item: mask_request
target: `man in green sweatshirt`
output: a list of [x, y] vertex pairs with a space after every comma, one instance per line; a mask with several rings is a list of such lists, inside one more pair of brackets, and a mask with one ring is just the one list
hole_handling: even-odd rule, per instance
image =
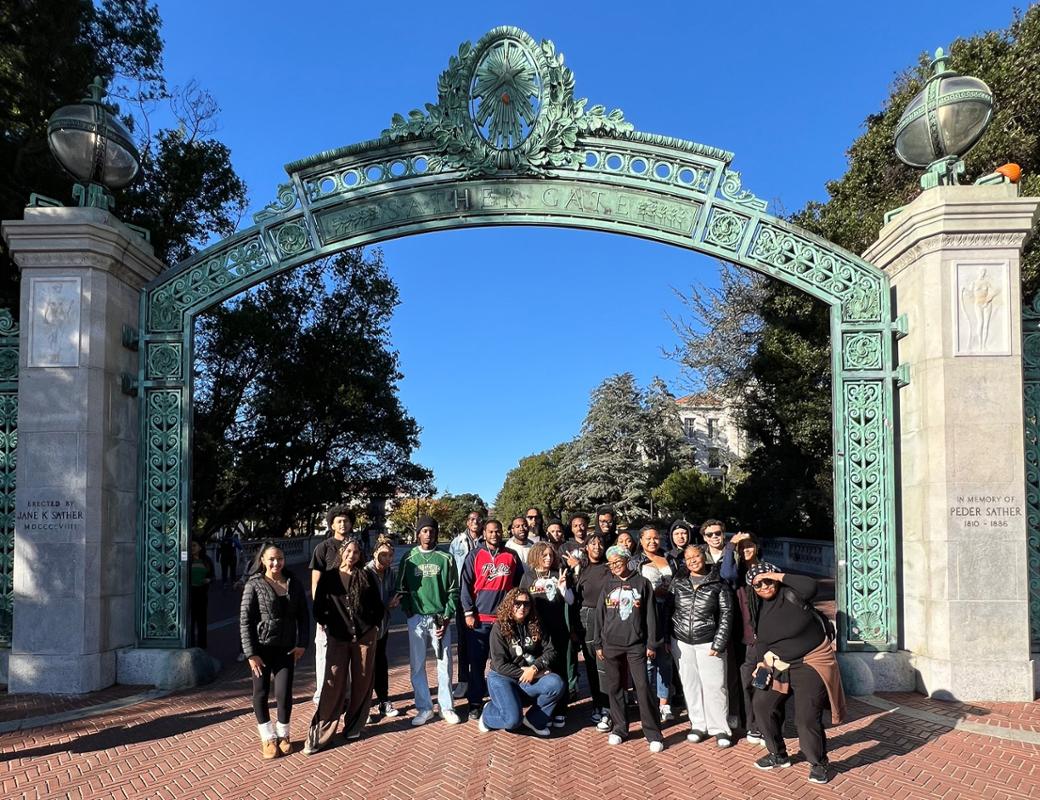
[[402, 559], [399, 570], [398, 592], [408, 623], [411, 678], [417, 715], [412, 719], [412, 726], [423, 725], [431, 719], [434, 712], [426, 671], [426, 650], [432, 647], [437, 662], [438, 682], [438, 701], [442, 718], [451, 725], [461, 721], [453, 709], [453, 694], [451, 680], [451, 637], [449, 621], [454, 617], [459, 600], [459, 585], [457, 567], [451, 554], [437, 550], [438, 522], [430, 517], [420, 517], [417, 522], [417, 545]]

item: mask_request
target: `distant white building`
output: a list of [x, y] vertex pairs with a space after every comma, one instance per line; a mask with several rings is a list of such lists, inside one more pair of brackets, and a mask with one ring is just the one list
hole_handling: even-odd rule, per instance
[[680, 397], [676, 400], [685, 437], [694, 450], [694, 466], [710, 477], [721, 480], [730, 467], [744, 458], [748, 450], [747, 433], [737, 425], [734, 404], [709, 391]]

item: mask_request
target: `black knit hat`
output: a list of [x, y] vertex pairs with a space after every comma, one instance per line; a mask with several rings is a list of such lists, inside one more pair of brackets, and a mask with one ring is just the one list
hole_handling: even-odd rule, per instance
[[433, 531], [435, 535], [439, 533], [439, 524], [432, 516], [423, 516], [418, 519], [416, 525], [416, 536], [423, 527], [430, 527]]

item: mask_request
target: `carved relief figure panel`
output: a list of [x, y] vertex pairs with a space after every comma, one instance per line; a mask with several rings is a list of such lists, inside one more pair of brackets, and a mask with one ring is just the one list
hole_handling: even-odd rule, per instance
[[79, 367], [80, 342], [81, 280], [77, 277], [31, 279], [30, 292], [30, 314], [28, 367]]
[[954, 263], [953, 302], [956, 325], [955, 355], [1010, 355], [1011, 348], [1009, 264], [1005, 261], [1001, 262], [963, 261]]

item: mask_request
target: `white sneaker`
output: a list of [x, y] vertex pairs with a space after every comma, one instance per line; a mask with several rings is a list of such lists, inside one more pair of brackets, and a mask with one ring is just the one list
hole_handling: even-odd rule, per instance
[[701, 743], [707, 739], [707, 734], [703, 732], [697, 731], [691, 731], [686, 737], [687, 741], [693, 743]]
[[482, 714], [478, 719], [477, 724], [478, 722], [478, 728], [481, 733], [486, 733], [490, 732], [490, 728], [483, 722]]
[[399, 710], [394, 707], [390, 701], [380, 704], [379, 709], [383, 716], [389, 718], [395, 717], [399, 715]]
[[670, 705], [666, 704], [659, 707], [660, 711], [660, 717], [662, 722], [666, 722], [675, 719]]
[[460, 723], [460, 719], [454, 710], [450, 709], [441, 709], [441, 718], [447, 723], [452, 725]]
[[622, 743], [622, 739], [619, 735], [611, 733], [608, 739], [608, 745], [618, 745]]
[[610, 732], [613, 728], [613, 723], [609, 716], [604, 716], [597, 724], [597, 730], [604, 732]]
[[453, 692], [453, 699], [461, 699], [466, 696], [468, 686], [467, 682], [460, 682], [455, 685]]
[[550, 736], [551, 731], [547, 728], [537, 728], [525, 715], [522, 719], [522, 724], [538, 736], [543, 738]]
[[764, 746], [765, 742], [764, 737], [758, 731], [748, 731], [746, 737], [746, 741], [750, 744], [758, 746]]
[[419, 726], [423, 725], [432, 719], [434, 714], [433, 709], [418, 712], [411, 722], [411, 726]]
[[658, 753], [662, 752], [665, 748], [663, 741], [652, 741], [649, 745], [649, 749], [651, 753]]

